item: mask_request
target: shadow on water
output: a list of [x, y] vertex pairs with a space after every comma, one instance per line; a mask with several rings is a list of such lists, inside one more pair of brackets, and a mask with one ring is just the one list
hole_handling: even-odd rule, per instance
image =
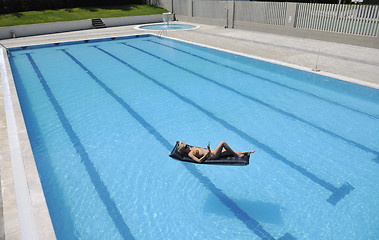
[[[280, 206], [276, 204], [263, 202], [259, 201], [254, 201], [239, 199], [233, 199], [234, 202], [242, 209], [252, 218], [259, 222], [272, 224], [279, 225], [283, 225], [283, 222], [280, 209], [281, 210]], [[224, 216], [228, 217], [233, 218], [235, 217], [233, 213], [222, 204], [214, 195], [210, 194], [207, 198], [206, 202], [204, 206], [204, 212], [210, 214], [215, 214], [219, 216]]]

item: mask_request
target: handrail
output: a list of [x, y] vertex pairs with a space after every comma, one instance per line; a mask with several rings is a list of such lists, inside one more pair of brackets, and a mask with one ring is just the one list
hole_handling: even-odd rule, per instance
[[168, 36], [167, 35], [167, 29], [163, 28], [159, 30], [158, 34], [157, 34], [159, 38], [163, 36], [162, 35]]

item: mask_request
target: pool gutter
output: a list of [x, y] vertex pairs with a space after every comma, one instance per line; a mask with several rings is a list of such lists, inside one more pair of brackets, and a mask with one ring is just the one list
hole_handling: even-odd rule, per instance
[[[1, 179], [3, 202], [4, 230], [4, 239], [56, 239], [54, 231], [39, 177], [26, 129], [11, 71], [10, 66], [5, 49], [0, 49], [0, 71], [2, 94], [3, 101], [0, 103], [1, 115], [5, 115], [6, 124], [5, 129], [1, 129], [0, 140], [3, 146], [0, 159]], [[4, 147], [8, 144], [8, 148]]]

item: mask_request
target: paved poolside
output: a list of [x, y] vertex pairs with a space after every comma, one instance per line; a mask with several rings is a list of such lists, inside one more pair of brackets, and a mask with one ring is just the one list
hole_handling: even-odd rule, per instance
[[[379, 49], [369, 48], [330, 42], [265, 33], [244, 30], [228, 29], [221, 27], [197, 24], [201, 27], [197, 29], [186, 31], [168, 31], [168, 37], [176, 38], [197, 43], [225, 49], [266, 59], [291, 64], [310, 70], [316, 67], [316, 62], [319, 54], [318, 67], [322, 73], [339, 75], [343, 79], [360, 82], [363, 84], [379, 88]], [[132, 26], [124, 26], [102, 29], [96, 29], [28, 37], [4, 40], [0, 42], [7, 47], [12, 47], [90, 39], [104, 38], [147, 33], [157, 33], [157, 31], [141, 30], [136, 29]], [[5, 208], [15, 208], [15, 198], [4, 194], [5, 190], [14, 192], [13, 187], [7, 131], [7, 126], [5, 120], [5, 112], [3, 91], [0, 84], [0, 160], [3, 166], [7, 165], [6, 172], [2, 167], [1, 178], [1, 189], [3, 193], [0, 197], [1, 210]], [[5, 223], [0, 219], [0, 240], [5, 235], [7, 239], [20, 239], [18, 219], [7, 219], [8, 214], [17, 214], [17, 210], [13, 210], [12, 213], [5, 213]], [[22, 119], [16, 119], [18, 131], [25, 128]], [[49, 234], [44, 234], [40, 239], [51, 239]], [[35, 215], [36, 220], [41, 221], [39, 214]], [[32, 174], [38, 174], [33, 169]], [[36, 186], [28, 186], [36, 188]]]

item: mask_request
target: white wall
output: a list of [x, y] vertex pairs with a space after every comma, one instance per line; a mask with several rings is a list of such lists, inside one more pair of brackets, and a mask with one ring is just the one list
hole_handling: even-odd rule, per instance
[[6, 39], [12, 37], [11, 31], [15, 31], [16, 37], [22, 37], [34, 35], [38, 35], [52, 33], [81, 30], [88, 29], [92, 28], [92, 24], [91, 20], [80, 20], [82, 21], [77, 21], [59, 22], [39, 24], [23, 25], [7, 27], [0, 27], [0, 39]]
[[[16, 37], [23, 37], [27, 36], [47, 34], [54, 33], [71, 31], [84, 30], [93, 28], [91, 19], [86, 20], [75, 21], [59, 22], [38, 24], [24, 25], [5, 27], [0, 27], [0, 39], [5, 39], [12, 38], [11, 32], [14, 30]], [[137, 16], [114, 18], [106, 18], [102, 19], [106, 26], [109, 27], [128, 25], [148, 23], [155, 22], [161, 22], [163, 21], [161, 13], [156, 15], [149, 15]]]
[[163, 20], [161, 13], [156, 15], [150, 15], [134, 16], [128, 17], [110, 18], [106, 18], [102, 19], [105, 25], [108, 27], [122, 26], [129, 25], [140, 24], [158, 22], [162, 22]]

